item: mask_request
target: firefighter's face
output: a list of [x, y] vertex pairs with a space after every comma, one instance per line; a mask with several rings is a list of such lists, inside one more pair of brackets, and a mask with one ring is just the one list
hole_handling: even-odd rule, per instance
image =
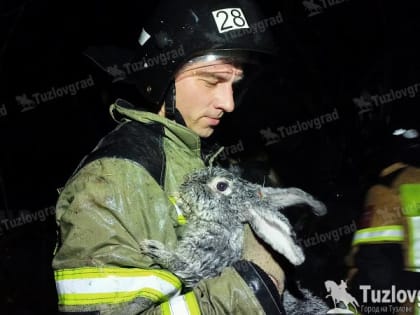
[[235, 83], [242, 79], [243, 74], [242, 70], [231, 64], [227, 63], [221, 61], [203, 62], [197, 62], [183, 68], [177, 75], [175, 79], [176, 93], [176, 106], [188, 127], [201, 137], [208, 137], [214, 132], [214, 128], [218, 125], [224, 113], [233, 111], [235, 107], [233, 96], [233, 87]]

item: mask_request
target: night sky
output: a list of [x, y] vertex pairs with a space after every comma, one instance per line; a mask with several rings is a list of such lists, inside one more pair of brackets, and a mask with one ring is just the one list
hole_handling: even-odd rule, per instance
[[[402, 126], [420, 126], [418, 92], [410, 96], [410, 87], [420, 87], [420, 52], [418, 37], [420, 33], [419, 2], [414, 0], [407, 1], [313, 0], [319, 11], [310, 10], [310, 1], [262, 1], [266, 17], [281, 12], [284, 22], [272, 28], [282, 48], [281, 66], [267, 69], [250, 88], [237, 112], [229, 115], [212, 140], [231, 148], [232, 156], [245, 161], [264, 151], [285, 185], [297, 185], [320, 197], [333, 208], [329, 218], [317, 227], [322, 230], [352, 222], [359, 214], [360, 199], [371, 180], [371, 161], [366, 158], [371, 149], [382, 142], [381, 130]], [[108, 113], [108, 107], [122, 87], [115, 83], [82, 54], [89, 46], [112, 45], [127, 48], [133, 48], [141, 29], [143, 20], [151, 11], [153, 3], [141, 1], [51, 1], [44, 0], [20, 1], [2, 0], [0, 7], [0, 220], [11, 220], [25, 213], [38, 213], [54, 205], [57, 198], [57, 189], [63, 186], [83, 156], [93, 148], [103, 135], [115, 126]], [[3, 222], [0, 227], [1, 257], [4, 274], [0, 278], [0, 314], [52, 314], [55, 307], [54, 289], [48, 264], [55, 241], [54, 215], [47, 215], [46, 221], [38, 219], [13, 228]], [[336, 111], [338, 118], [321, 126], [285, 136], [285, 128]], [[80, 89], [73, 95], [54, 96], [37, 102], [34, 96], [87, 79], [95, 83]], [[348, 238], [338, 244], [327, 245], [322, 250], [328, 251], [336, 261], [345, 254]], [[340, 266], [335, 273], [342, 277]], [[362, 113], [361, 102], [367, 106]], [[233, 148], [238, 144], [243, 146], [237, 150]], [[271, 140], [266, 137], [270, 130]]]

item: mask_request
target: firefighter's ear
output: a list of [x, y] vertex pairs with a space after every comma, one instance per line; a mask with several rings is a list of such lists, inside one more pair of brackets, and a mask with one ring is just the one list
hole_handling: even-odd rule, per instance
[[286, 217], [284, 217], [281, 213], [259, 208], [251, 208], [249, 211], [249, 222], [251, 227], [256, 234], [276, 251], [284, 256], [294, 265], [299, 265], [304, 262], [305, 257], [302, 248], [297, 243], [291, 226]]

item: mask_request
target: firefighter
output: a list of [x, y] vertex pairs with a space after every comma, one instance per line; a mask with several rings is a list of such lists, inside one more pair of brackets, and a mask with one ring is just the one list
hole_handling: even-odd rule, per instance
[[[371, 301], [369, 294], [368, 301], [362, 301], [363, 297], [359, 285], [370, 285], [373, 290], [392, 290], [392, 286], [396, 286], [396, 290], [418, 290], [420, 282], [420, 258], [419, 253], [420, 237], [420, 138], [417, 129], [411, 128], [395, 128], [384, 142], [384, 146], [376, 152], [376, 163], [380, 166], [376, 183], [369, 188], [365, 197], [364, 208], [358, 227], [353, 239], [353, 245], [351, 259], [352, 268], [349, 277], [351, 281], [352, 293], [356, 296], [358, 301], [366, 306], [381, 307], [383, 314], [398, 314], [398, 309], [402, 307], [409, 312], [401, 312], [401, 314], [419, 314], [418, 300], [413, 304], [400, 303], [396, 301]], [[389, 307], [391, 303], [393, 307]]]
[[[269, 254], [263, 251], [251, 261], [244, 260], [224, 270], [220, 276], [202, 281], [191, 291], [183, 291], [181, 281], [166, 270], [156, 268], [151, 259], [139, 254], [139, 243], [145, 239], [153, 239], [163, 242], [169, 249], [174, 247], [185, 220], [173, 201], [173, 195], [186, 174], [205, 165], [214, 158], [216, 154], [204, 154], [201, 142], [212, 134], [224, 114], [232, 112], [235, 106], [233, 87], [246, 80], [252, 70], [272, 59], [277, 49], [269, 30], [259, 31], [252, 27], [262, 20], [268, 26], [276, 24], [276, 18], [264, 18], [254, 2], [249, 0], [195, 1], [191, 0], [171, 1], [163, 0], [139, 33], [137, 49], [124, 57], [115, 53], [92, 48], [87, 53], [100, 67], [137, 88], [142, 99], [136, 102], [119, 99], [110, 107], [110, 113], [119, 126], [101, 140], [94, 150], [84, 158], [61, 192], [57, 204], [57, 220], [60, 230], [59, 245], [53, 260], [60, 314], [67, 314], [265, 314], [282, 314], [283, 310], [275, 283], [283, 283], [281, 269]], [[269, 276], [263, 269], [271, 270]]]

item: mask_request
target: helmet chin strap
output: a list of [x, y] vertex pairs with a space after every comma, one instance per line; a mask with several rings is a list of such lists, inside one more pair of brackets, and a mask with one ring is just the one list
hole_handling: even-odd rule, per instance
[[176, 91], [175, 82], [173, 79], [168, 89], [165, 96], [165, 117], [171, 120], [173, 120], [179, 124], [186, 126], [185, 122], [181, 114], [177, 108], [176, 107]]

